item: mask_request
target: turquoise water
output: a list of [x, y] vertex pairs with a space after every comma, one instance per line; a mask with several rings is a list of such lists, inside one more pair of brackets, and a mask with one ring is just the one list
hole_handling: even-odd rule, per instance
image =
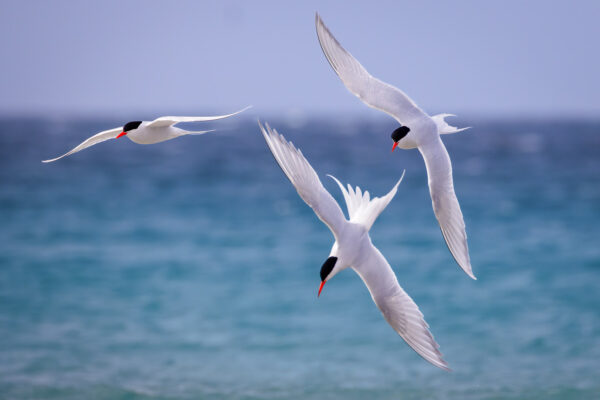
[[377, 194], [387, 193], [405, 168], [407, 174], [394, 200], [373, 226], [372, 239], [394, 268], [403, 287], [420, 306], [453, 372], [447, 373], [424, 362], [385, 323], [359, 278], [350, 269], [336, 276], [317, 299], [320, 266], [328, 256], [333, 236], [299, 197], [274, 162], [252, 118], [229, 123], [224, 131], [200, 137], [187, 137], [148, 147], [122, 140], [101, 144], [50, 165], [39, 161], [61, 154], [94, 132], [123, 123], [115, 120], [12, 120], [0, 122], [0, 397], [40, 399], [426, 399], [600, 399], [600, 123], [565, 120], [463, 120], [475, 129], [443, 138], [453, 159], [456, 190], [465, 216], [474, 271], [480, 280], [472, 282], [451, 259], [431, 210], [424, 165], [417, 151], [390, 151], [393, 124], [387, 120], [310, 120], [301, 125], [275, 119], [268, 121], [299, 146], [337, 199], [343, 199], [327, 173]]

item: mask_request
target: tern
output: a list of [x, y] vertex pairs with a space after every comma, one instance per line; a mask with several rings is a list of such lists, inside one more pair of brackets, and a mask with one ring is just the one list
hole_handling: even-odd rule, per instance
[[391, 136], [394, 141], [392, 151], [397, 147], [404, 149], [418, 148], [424, 160], [428, 175], [428, 183], [434, 212], [449, 250], [456, 261], [469, 277], [475, 279], [470, 261], [464, 219], [454, 189], [451, 160], [439, 134], [449, 134], [462, 131], [469, 128], [456, 128], [446, 123], [444, 119], [453, 114], [441, 114], [431, 117], [423, 111], [402, 91], [370, 75], [366, 69], [348, 52], [340, 44], [325, 25], [318, 14], [316, 14], [316, 30], [321, 47], [328, 61], [347, 89], [361, 100], [368, 106], [389, 114], [400, 123], [400, 127], [394, 130]]
[[354, 190], [349, 184], [347, 191], [336, 177], [329, 175], [339, 186], [345, 199], [349, 216], [347, 220], [337, 202], [324, 187], [313, 168], [298, 149], [268, 125], [258, 124], [275, 159], [300, 196], [314, 211], [320, 220], [324, 222], [334, 235], [335, 240], [329, 256], [322, 266], [320, 272], [321, 283], [318, 292], [319, 297], [325, 284], [341, 271], [350, 267], [359, 275], [367, 287], [374, 302], [393, 329], [421, 356], [433, 365], [446, 370], [449, 369], [418, 307], [408, 294], [402, 289], [390, 265], [381, 253], [371, 242], [369, 231], [374, 222], [395, 195], [405, 173], [386, 196], [370, 198], [369, 191], [362, 192], [358, 186]]
[[134, 121], [128, 122], [123, 126], [101, 132], [89, 138], [68, 152], [57, 158], [41, 161], [47, 163], [55, 161], [94, 145], [110, 139], [115, 139], [125, 136], [137, 144], [154, 144], [186, 135], [199, 135], [213, 131], [215, 130], [197, 131], [188, 131], [174, 126], [179, 123], [196, 122], [203, 122], [217, 120], [227, 118], [238, 114], [246, 110], [251, 107], [247, 107], [239, 111], [227, 115], [209, 116], [167, 116], [158, 118], [152, 121]]

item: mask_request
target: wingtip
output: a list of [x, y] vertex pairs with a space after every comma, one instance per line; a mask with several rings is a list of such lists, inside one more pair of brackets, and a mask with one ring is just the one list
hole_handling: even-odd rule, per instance
[[263, 135], [269, 144], [276, 137], [281, 136], [285, 142], [285, 138], [281, 135], [280, 136], [276, 130], [271, 128], [268, 122], [264, 122], [264, 126], [263, 124], [258, 118], [257, 121]]
[[476, 280], [477, 280], [477, 278], [474, 274], [471, 266], [469, 261], [469, 264], [466, 266], [464, 266], [459, 263], [459, 266], [471, 279]]
[[252, 105], [249, 105], [245, 107], [244, 108], [229, 115], [229, 116], [233, 116], [241, 113], [253, 107]]
[[328, 31], [328, 29], [323, 20], [318, 12], [316, 12], [315, 15], [315, 27], [317, 31], [317, 35], [320, 39], [320, 34], [319, 30], [321, 29], [327, 31]]
[[396, 186], [396, 189], [403, 180], [405, 175], [406, 169], [404, 169], [401, 176], [396, 184], [395, 188]]
[[265, 128], [265, 126], [257, 117], [257, 122], [258, 124], [262, 134], [266, 137], [268, 136], [268, 134]]
[[448, 365], [445, 361], [444, 361], [443, 365], [437, 366], [441, 369], [447, 372], [452, 373], [453, 371]]

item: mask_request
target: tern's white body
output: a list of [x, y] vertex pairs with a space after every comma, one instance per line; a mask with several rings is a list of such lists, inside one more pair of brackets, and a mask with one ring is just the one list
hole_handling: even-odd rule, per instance
[[186, 135], [198, 135], [213, 131], [212, 130], [200, 131], [189, 131], [175, 127], [176, 124], [187, 122], [203, 122], [217, 120], [227, 118], [240, 113], [249, 108], [248, 106], [244, 109], [230, 114], [224, 115], [203, 117], [203, 116], [194, 117], [174, 116], [161, 117], [151, 121], [136, 121], [140, 124], [135, 128], [126, 132], [123, 131], [124, 127], [119, 127], [101, 132], [89, 138], [68, 152], [63, 155], [53, 159], [42, 161], [46, 163], [55, 161], [94, 145], [110, 139], [115, 139], [123, 134], [136, 144], [153, 144], [165, 141]]
[[409, 133], [397, 142], [398, 147], [405, 149], [418, 148], [425, 161], [431, 198], [434, 211], [445, 240], [451, 253], [459, 265], [471, 278], [476, 279], [472, 271], [467, 242], [467, 238], [463, 216], [454, 190], [451, 160], [439, 135], [459, 132], [468, 128], [458, 129], [447, 124], [443, 119], [451, 114], [442, 114], [431, 117], [423, 111], [405, 94], [400, 90], [371, 76], [363, 66], [348, 52], [344, 49], [327, 28], [317, 14], [316, 19], [317, 35], [324, 53], [330, 64], [349, 91], [358, 97], [368, 106], [382, 111], [394, 117], [400, 124], [410, 128]]
[[338, 204], [323, 186], [316, 173], [301, 152], [266, 124], [266, 128], [260, 127], [269, 147], [279, 165], [297, 190], [301, 198], [314, 210], [316, 214], [329, 228], [335, 237], [335, 241], [330, 253], [330, 258], [336, 258], [335, 264], [326, 277], [322, 277], [323, 282], [328, 281], [339, 272], [349, 267], [356, 271], [367, 287], [374, 301], [386, 320], [399, 335], [420, 355], [429, 362], [442, 369], [449, 369], [417, 305], [400, 286], [394, 273], [386, 259], [372, 243], [368, 232], [379, 214], [385, 209], [396, 193], [401, 178], [387, 195], [380, 198], [371, 198], [368, 192], [362, 192], [360, 188], [352, 189], [349, 184], [347, 191], [336, 178], [332, 177], [337, 183], [342, 191], [348, 208], [349, 220], [347, 220]]
[[151, 122], [144, 121], [139, 127], [126, 135], [126, 137], [136, 144], [153, 144], [169, 140], [183, 135], [205, 133], [208, 131], [194, 132], [187, 131], [173, 126], [159, 127], [152, 127]]

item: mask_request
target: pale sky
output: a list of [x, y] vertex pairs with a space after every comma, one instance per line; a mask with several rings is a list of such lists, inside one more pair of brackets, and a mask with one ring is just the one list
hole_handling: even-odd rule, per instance
[[346, 91], [321, 52], [314, 28], [314, 14], [317, 10], [338, 40], [375, 76], [404, 90], [426, 111], [486, 115], [600, 116], [600, 1], [384, 1], [380, 2], [322, 1], [109, 1], [0, 1], [0, 21], [0, 95], [0, 114], [27, 113], [99, 114], [139, 112], [165, 114], [213, 111], [232, 111], [252, 103], [257, 114], [297, 111], [308, 113], [365, 113], [372, 112]]

